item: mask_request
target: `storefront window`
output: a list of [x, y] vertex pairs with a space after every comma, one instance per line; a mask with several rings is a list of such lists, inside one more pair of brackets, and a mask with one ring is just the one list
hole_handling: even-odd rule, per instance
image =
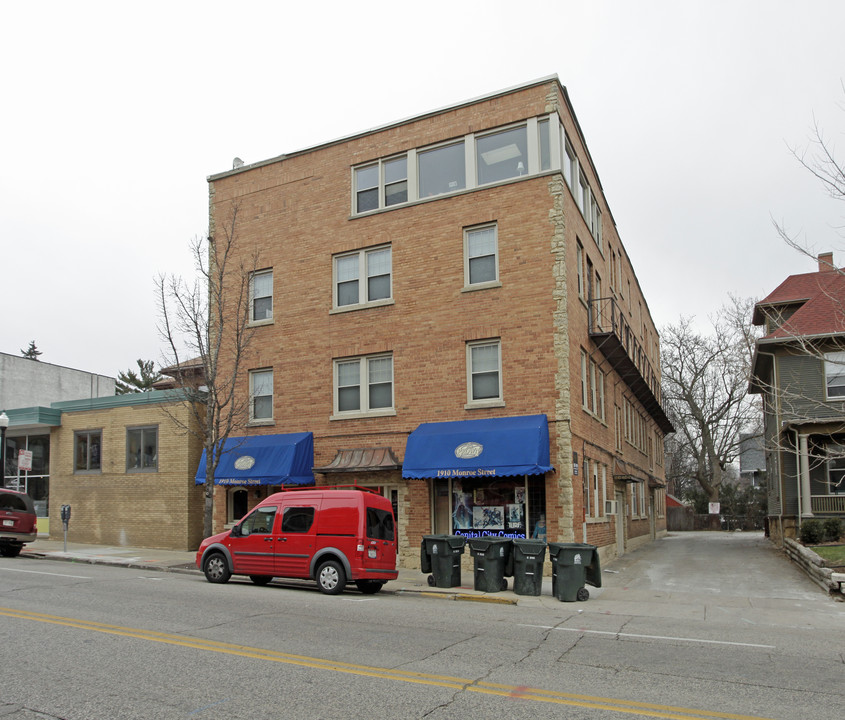
[[[514, 538], [523, 538], [535, 536], [546, 541], [545, 518], [545, 496], [542, 475], [537, 478], [522, 476], [491, 481], [476, 479], [435, 480], [434, 496], [435, 531], [470, 537], [496, 536]], [[449, 499], [450, 527], [444, 527], [445, 502]]]
[[[49, 461], [50, 439], [49, 435], [12, 436], [7, 436], [5, 454], [6, 459], [3, 482], [4, 487], [27, 493], [34, 501], [37, 517], [49, 517]], [[32, 457], [27, 456], [27, 461], [31, 463], [31, 470], [19, 467], [20, 451], [28, 451]]]

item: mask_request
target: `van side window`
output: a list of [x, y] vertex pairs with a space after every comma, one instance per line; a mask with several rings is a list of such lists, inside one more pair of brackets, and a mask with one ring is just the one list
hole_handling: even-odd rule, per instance
[[315, 511], [315, 507], [288, 507], [283, 510], [282, 527], [282, 533], [303, 533], [308, 532], [313, 522]]
[[273, 525], [277, 508], [274, 506], [257, 508], [240, 524], [240, 531], [242, 536], [246, 536], [254, 534], [266, 534], [271, 533], [273, 529]]
[[375, 508], [367, 507], [367, 536], [373, 539], [390, 540], [394, 540], [394, 523], [392, 513]]

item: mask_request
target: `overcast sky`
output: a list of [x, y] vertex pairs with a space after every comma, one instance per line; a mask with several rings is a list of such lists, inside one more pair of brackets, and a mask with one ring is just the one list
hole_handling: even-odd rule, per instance
[[158, 273], [194, 276], [187, 243], [207, 230], [208, 176], [231, 168], [235, 155], [249, 164], [553, 74], [567, 87], [617, 225], [659, 328], [687, 314], [705, 320], [733, 295], [763, 297], [791, 273], [814, 271], [816, 265], [781, 242], [771, 220], [781, 221], [815, 252], [833, 250], [837, 264], [845, 265], [841, 231], [843, 210], [793, 158], [788, 147], [806, 147], [815, 120], [835, 145], [845, 127], [844, 3], [839, 0], [576, 1], [322, 2], [48, 2], [1, 5], [0, 95], [0, 232], [3, 262], [2, 353], [19, 354], [33, 339], [47, 362], [114, 376], [140, 358], [161, 360], [153, 282]]

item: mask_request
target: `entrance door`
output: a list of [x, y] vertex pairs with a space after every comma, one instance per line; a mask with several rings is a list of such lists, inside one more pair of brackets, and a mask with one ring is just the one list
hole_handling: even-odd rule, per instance
[[434, 534], [453, 534], [452, 524], [451, 501], [449, 484], [449, 480], [435, 480], [433, 490], [434, 494], [433, 511], [433, 530]]
[[620, 557], [625, 553], [625, 537], [626, 505], [626, 494], [623, 492], [615, 492], [617, 512], [616, 517], [616, 534], [617, 556]]

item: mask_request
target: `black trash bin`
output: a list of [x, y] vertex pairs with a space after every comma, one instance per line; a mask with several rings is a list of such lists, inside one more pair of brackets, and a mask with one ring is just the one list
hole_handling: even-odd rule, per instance
[[571, 602], [578, 600], [582, 601], [589, 599], [589, 593], [584, 584], [588, 583], [596, 587], [601, 587], [601, 574], [599, 558], [596, 546], [583, 543], [549, 543], [549, 552], [552, 562], [553, 573], [552, 580], [553, 595], [562, 601]]
[[422, 537], [421, 546], [421, 572], [426, 573], [431, 572], [428, 581], [429, 585], [443, 588], [461, 585], [461, 555], [463, 554], [466, 538], [462, 536], [448, 535], [428, 535]]
[[474, 562], [474, 589], [485, 592], [497, 592], [507, 589], [507, 581], [504, 576], [512, 574], [511, 556], [512, 539], [495, 536], [468, 539], [470, 549]]
[[513, 539], [513, 589], [516, 594], [537, 596], [541, 595], [544, 564], [547, 544], [543, 541], [528, 539]]

